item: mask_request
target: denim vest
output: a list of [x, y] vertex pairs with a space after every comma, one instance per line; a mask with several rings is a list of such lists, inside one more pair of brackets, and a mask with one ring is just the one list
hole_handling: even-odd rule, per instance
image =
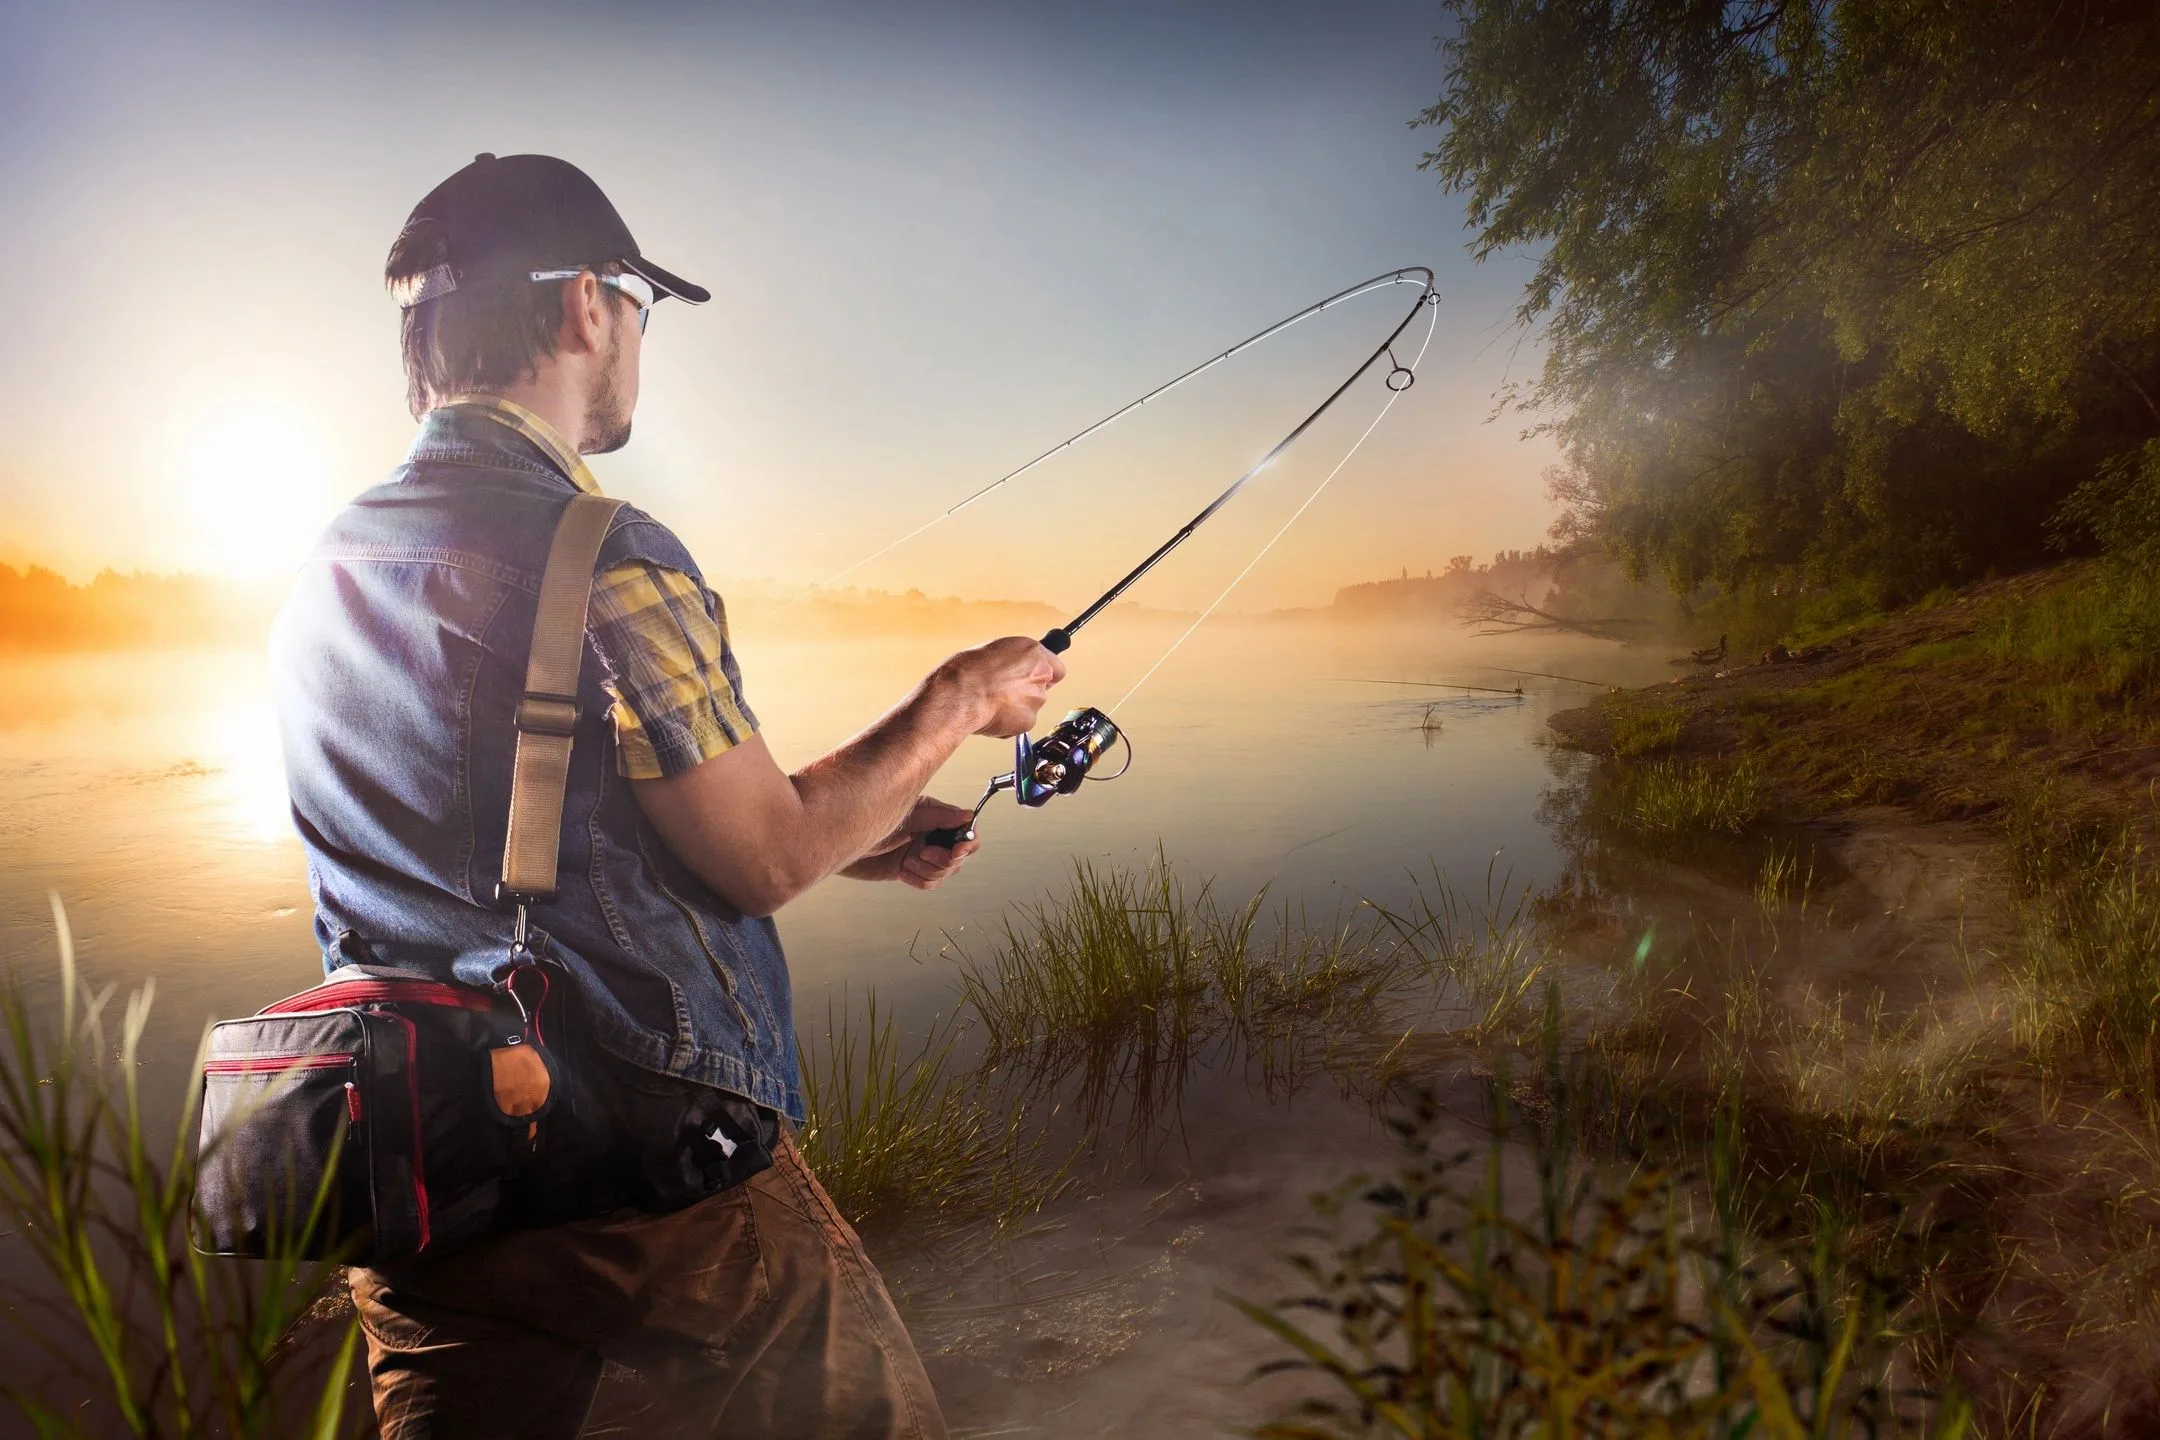
[[[430, 413], [405, 463], [338, 515], [301, 574], [272, 632], [272, 660], [292, 808], [304, 844], [326, 969], [353, 958], [484, 985], [508, 955], [513, 916], [493, 899], [503, 854], [515, 728], [539, 584], [554, 527], [576, 488], [527, 440], [483, 413], [450, 409]], [[616, 763], [605, 657], [587, 635], [555, 897], [535, 908], [532, 922], [576, 986], [591, 1036], [611, 1053], [643, 1069], [713, 1085], [800, 1120], [804, 1118], [788, 971], [773, 921], [739, 915], [674, 857], [644, 817]], [[599, 568], [639, 559], [699, 576], [693, 560], [669, 529], [626, 506], [610, 527]]]

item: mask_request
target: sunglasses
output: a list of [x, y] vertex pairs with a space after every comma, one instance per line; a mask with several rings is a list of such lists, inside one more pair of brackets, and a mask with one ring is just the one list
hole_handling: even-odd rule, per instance
[[[604, 287], [612, 289], [630, 299], [637, 308], [638, 327], [641, 334], [645, 332], [652, 308], [659, 297], [653, 286], [641, 277], [633, 274], [610, 274], [596, 273], [595, 278]], [[562, 281], [586, 273], [584, 267], [530, 272], [530, 279], [535, 282]]]

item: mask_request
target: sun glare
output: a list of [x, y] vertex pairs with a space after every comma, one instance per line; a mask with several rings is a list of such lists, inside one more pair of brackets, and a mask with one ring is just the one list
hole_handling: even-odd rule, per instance
[[187, 449], [186, 476], [189, 512], [195, 532], [195, 567], [236, 576], [263, 576], [292, 569], [304, 559], [312, 542], [335, 509], [326, 453], [319, 436], [298, 416], [279, 409], [260, 407], [221, 416], [197, 431]]

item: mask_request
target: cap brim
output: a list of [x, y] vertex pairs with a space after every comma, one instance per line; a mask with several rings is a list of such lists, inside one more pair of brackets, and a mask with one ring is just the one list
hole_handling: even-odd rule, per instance
[[690, 304], [703, 304], [711, 298], [709, 291], [685, 280], [641, 257], [629, 257], [622, 262], [625, 268], [645, 279], [654, 286], [660, 296], [680, 298]]

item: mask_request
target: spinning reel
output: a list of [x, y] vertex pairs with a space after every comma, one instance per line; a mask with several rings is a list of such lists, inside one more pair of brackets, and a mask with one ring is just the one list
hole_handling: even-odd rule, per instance
[[[1129, 739], [1103, 711], [1091, 707], [1072, 710], [1039, 743], [1026, 734], [1015, 737], [1015, 769], [990, 779], [966, 826], [931, 831], [923, 837], [926, 844], [949, 849], [963, 841], [975, 838], [975, 823], [990, 800], [1002, 790], [1011, 789], [1020, 805], [1038, 809], [1056, 795], [1074, 793], [1085, 780], [1107, 781], [1121, 777], [1130, 767], [1133, 752]], [[1125, 764], [1108, 775], [1094, 773], [1102, 759], [1122, 739], [1126, 748]]]

